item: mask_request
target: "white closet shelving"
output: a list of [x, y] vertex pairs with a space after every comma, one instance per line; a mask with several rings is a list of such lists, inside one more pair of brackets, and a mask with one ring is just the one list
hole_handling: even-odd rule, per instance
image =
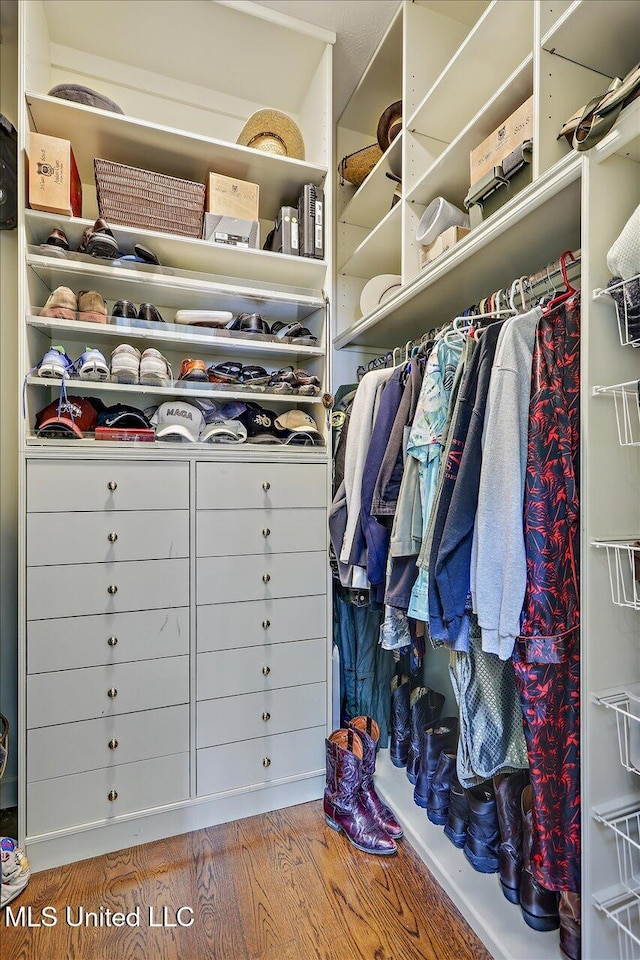
[[[613, 298], [600, 292], [609, 281], [606, 253], [640, 199], [640, 100], [625, 107], [612, 131], [589, 153], [577, 154], [557, 135], [562, 123], [595, 95], [604, 93], [614, 75], [624, 76], [640, 58], [640, 5], [636, 2], [509, 2], [439, 4], [426, 1], [403, 4], [337, 127], [338, 157], [373, 140], [378, 116], [397, 95], [381, 79], [380, 62], [402, 73], [403, 123], [401, 135], [403, 192], [398, 245], [382, 262], [362, 256], [384, 226], [391, 190], [378, 168], [338, 210], [338, 221], [366, 196], [375, 216], [359, 224], [365, 235], [338, 223], [334, 348], [379, 355], [436, 327], [519, 276], [540, 270], [568, 249], [581, 249], [582, 511], [581, 580], [582, 604], [582, 814], [583, 820], [582, 947], [584, 960], [640, 958], [640, 897], [637, 824], [640, 798], [638, 769], [628, 753], [640, 726], [624, 687], [640, 680], [640, 627], [636, 562], [640, 546], [640, 467], [638, 390], [640, 353], [632, 348], [624, 320], [619, 331]], [[526, 927], [517, 908], [504, 901], [495, 878], [480, 876], [414, 804], [404, 771], [393, 768], [384, 752], [380, 757], [378, 783], [386, 799], [403, 820], [406, 835], [495, 957], [522, 960], [559, 958], [558, 933], [538, 934]], [[415, 231], [426, 205], [439, 195], [461, 207], [469, 186], [469, 152], [532, 94], [534, 98], [532, 179], [449, 251], [420, 271]], [[398, 292], [366, 316], [360, 316], [359, 297], [367, 279], [399, 263], [402, 282]], [[446, 677], [446, 667], [430, 649], [425, 662], [426, 680]], [[353, 137], [355, 105], [366, 100], [370, 107], [366, 124], [359, 125], [359, 140]], [[403, 34], [401, 53], [396, 38], [401, 17]], [[341, 241], [349, 255], [339, 256]]]

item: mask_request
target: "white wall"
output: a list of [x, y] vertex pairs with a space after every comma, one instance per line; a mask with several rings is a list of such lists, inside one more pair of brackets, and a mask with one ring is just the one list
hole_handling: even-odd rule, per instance
[[[17, 230], [0, 232], [0, 710], [10, 722], [10, 747], [8, 767], [0, 784], [0, 808], [17, 804], [17, 507], [18, 382], [17, 355], [18, 331], [17, 302]], [[17, 118], [17, 0], [2, 0], [0, 8], [0, 111], [15, 125]]]

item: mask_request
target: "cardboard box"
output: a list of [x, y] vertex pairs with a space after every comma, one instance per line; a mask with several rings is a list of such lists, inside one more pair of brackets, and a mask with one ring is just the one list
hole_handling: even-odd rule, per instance
[[533, 138], [533, 95], [524, 103], [488, 137], [470, 153], [470, 182], [472, 186], [480, 180], [492, 168], [500, 164], [505, 157], [525, 141]]
[[82, 217], [82, 186], [70, 141], [31, 132], [29, 139], [29, 205], [33, 209], [71, 216]]
[[259, 221], [259, 185], [210, 172], [207, 184], [206, 207], [207, 212], [244, 220]]
[[458, 226], [454, 226], [449, 228], [437, 237], [431, 244], [421, 247], [420, 256], [420, 269], [422, 269], [428, 264], [432, 262], [470, 233], [470, 229]]

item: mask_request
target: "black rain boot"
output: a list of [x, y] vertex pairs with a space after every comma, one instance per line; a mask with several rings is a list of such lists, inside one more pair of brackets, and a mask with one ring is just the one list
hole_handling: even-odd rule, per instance
[[427, 804], [427, 816], [431, 823], [442, 826], [446, 825], [450, 798], [450, 791], [452, 775], [455, 775], [456, 765], [456, 754], [445, 750], [440, 755], [437, 768], [430, 786]]
[[414, 803], [423, 808], [427, 807], [430, 786], [437, 767], [440, 755], [445, 749], [449, 752], [455, 752], [457, 747], [458, 733], [458, 719], [454, 717], [447, 717], [438, 721], [437, 726], [426, 727], [422, 734], [419, 767], [414, 792]]
[[495, 792], [492, 781], [488, 780], [467, 790], [470, 813], [467, 837], [463, 852], [476, 871], [483, 873], [497, 873], [499, 868], [499, 858], [498, 853], [500, 838]]
[[414, 688], [410, 696], [410, 717], [411, 739], [407, 761], [407, 776], [410, 782], [415, 785], [420, 761], [420, 746], [422, 730], [435, 724], [440, 717], [446, 698], [441, 694], [423, 686]]
[[446, 824], [444, 828], [444, 833], [448, 838], [458, 849], [462, 849], [466, 842], [469, 819], [469, 804], [466, 792], [460, 783], [454, 770], [450, 784], [449, 804]]

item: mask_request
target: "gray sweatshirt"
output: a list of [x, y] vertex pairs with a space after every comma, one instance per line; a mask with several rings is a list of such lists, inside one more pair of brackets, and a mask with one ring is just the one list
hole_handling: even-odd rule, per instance
[[491, 374], [485, 420], [481, 474], [471, 562], [471, 585], [473, 605], [481, 628], [483, 650], [497, 655], [503, 660], [509, 659], [520, 630], [520, 620], [526, 589], [526, 560], [523, 524], [523, 509], [527, 450], [532, 359], [536, 328], [543, 310], [538, 307], [507, 322], [501, 331]]

